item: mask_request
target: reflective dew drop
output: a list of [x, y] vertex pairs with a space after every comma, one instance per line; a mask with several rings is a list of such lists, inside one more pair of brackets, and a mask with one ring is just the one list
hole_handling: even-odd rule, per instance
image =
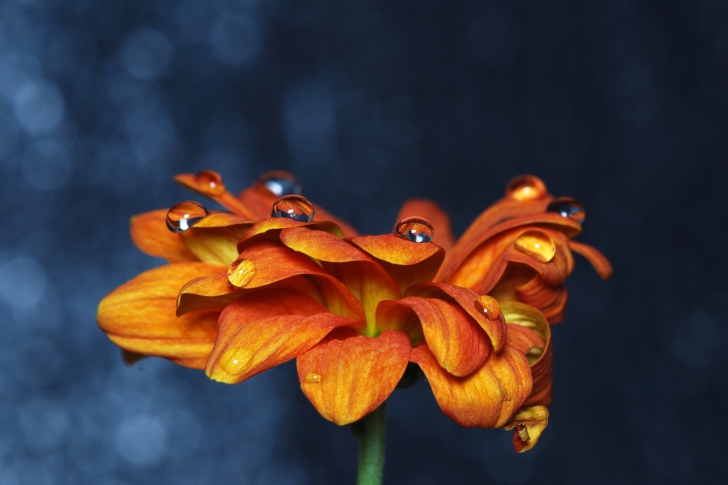
[[495, 299], [487, 295], [482, 295], [475, 300], [475, 306], [477, 310], [485, 315], [489, 320], [493, 320], [497, 319], [500, 313], [499, 305]]
[[299, 195], [289, 195], [281, 198], [273, 205], [272, 209], [271, 216], [275, 218], [287, 218], [302, 222], [309, 222], [313, 220], [314, 216], [314, 207], [307, 199]]
[[170, 208], [166, 217], [166, 223], [169, 230], [176, 233], [182, 233], [192, 227], [209, 214], [209, 212], [205, 206], [193, 201], [185, 201], [177, 204]]
[[556, 251], [556, 246], [552, 238], [545, 232], [537, 230], [533, 230], [525, 232], [518, 237], [514, 244], [515, 248], [540, 262], [545, 263], [552, 260]]
[[250, 350], [242, 348], [235, 348], [227, 350], [218, 362], [219, 366], [226, 372], [231, 375], [239, 374], [244, 367], [248, 364], [254, 353]]
[[398, 223], [395, 229], [394, 234], [410, 241], [418, 243], [424, 243], [431, 242], [434, 236], [434, 230], [431, 224], [425, 219], [417, 217], [408, 217]]
[[228, 280], [230, 284], [236, 287], [244, 287], [251, 281], [255, 274], [256, 269], [255, 265], [252, 261], [245, 259], [239, 259], [232, 263], [228, 270]]
[[195, 176], [195, 180], [197, 184], [197, 190], [208, 196], [219, 196], [225, 192], [225, 186], [220, 175], [216, 172], [212, 170], [205, 170], [198, 172]]
[[515, 178], [507, 185], [506, 192], [506, 196], [511, 199], [519, 201], [525, 201], [534, 200], [543, 197], [546, 193], [546, 188], [544, 183], [537, 177], [530, 175], [522, 175]]
[[300, 195], [302, 192], [302, 187], [296, 177], [289, 173], [284, 171], [272, 171], [264, 174], [258, 179], [258, 183], [266, 187], [267, 189], [278, 197], [281, 197], [289, 195]]
[[315, 373], [308, 373], [305, 377], [304, 381], [305, 383], [314, 384], [319, 384], [321, 383], [323, 378], [321, 374]]
[[557, 213], [564, 217], [568, 217], [574, 220], [580, 224], [582, 224], [585, 218], [585, 211], [583, 206], [579, 202], [572, 198], [566, 197], [562, 197], [554, 200], [547, 207], [547, 212], [552, 212]]

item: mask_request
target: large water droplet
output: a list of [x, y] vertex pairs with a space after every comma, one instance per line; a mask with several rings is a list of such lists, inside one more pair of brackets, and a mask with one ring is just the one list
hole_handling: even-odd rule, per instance
[[477, 310], [478, 311], [486, 316], [489, 320], [493, 320], [497, 319], [500, 313], [499, 305], [495, 299], [490, 296], [486, 295], [482, 295], [476, 299], [474, 303]]
[[195, 180], [197, 184], [197, 190], [208, 196], [219, 196], [225, 192], [225, 186], [221, 176], [216, 172], [212, 170], [205, 170], [198, 172], [195, 176]]
[[313, 220], [315, 214], [313, 205], [304, 197], [297, 195], [289, 195], [281, 198], [273, 205], [272, 209], [271, 216], [275, 218], [287, 218], [302, 222], [309, 222]]
[[284, 171], [272, 171], [264, 174], [258, 179], [258, 183], [261, 184], [278, 197], [281, 197], [289, 195], [300, 195], [302, 192], [302, 187], [296, 177], [289, 173]]
[[519, 201], [525, 201], [534, 200], [543, 197], [546, 193], [546, 188], [544, 183], [537, 177], [530, 175], [521, 175], [510, 181], [506, 189], [506, 196], [511, 199]]
[[583, 206], [579, 202], [572, 198], [566, 197], [562, 197], [554, 200], [547, 207], [547, 212], [552, 212], [560, 214], [562, 216], [571, 218], [580, 224], [582, 224], [585, 218], [585, 211]]
[[236, 287], [244, 287], [251, 281], [255, 274], [256, 270], [255, 264], [251, 261], [246, 259], [239, 259], [232, 263], [228, 270], [228, 280], [230, 284]]
[[400, 221], [395, 228], [394, 234], [410, 241], [418, 243], [424, 243], [431, 242], [434, 236], [434, 230], [431, 224], [425, 219], [417, 217], [409, 217]]
[[552, 238], [545, 232], [537, 230], [531, 230], [525, 232], [518, 237], [514, 244], [515, 248], [535, 259], [540, 262], [545, 263], [552, 260], [556, 251], [556, 246]]
[[180, 233], [186, 231], [197, 223], [210, 213], [205, 206], [193, 201], [185, 201], [177, 204], [170, 208], [166, 217], [166, 223], [169, 230], [176, 233]]
[[309, 373], [305, 376], [304, 381], [305, 383], [314, 384], [319, 384], [321, 383], [323, 378], [321, 374], [315, 373]]

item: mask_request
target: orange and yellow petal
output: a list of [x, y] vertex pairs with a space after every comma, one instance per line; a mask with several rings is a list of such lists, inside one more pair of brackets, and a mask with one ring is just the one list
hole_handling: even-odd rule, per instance
[[267, 237], [272, 239], [276, 239], [281, 230], [289, 228], [306, 227], [327, 232], [343, 238], [343, 233], [339, 227], [334, 223], [330, 221], [320, 221], [302, 222], [287, 218], [272, 218], [263, 219], [254, 224], [243, 236], [238, 242], [238, 250], [241, 251], [253, 240], [263, 237]]
[[435, 203], [429, 200], [423, 199], [409, 199], [400, 209], [397, 219], [399, 221], [411, 217], [418, 217], [426, 219], [434, 229], [434, 235], [433, 242], [448, 252], [454, 245], [454, 239], [451, 228], [449, 216]]
[[297, 364], [299, 379], [303, 392], [323, 417], [339, 425], [344, 425], [357, 421], [377, 408], [389, 397], [404, 373], [410, 356], [411, 347], [409, 338], [406, 333], [398, 331], [386, 331], [377, 337], [361, 336], [351, 329], [344, 328], [335, 331], [307, 352], [298, 357]]
[[519, 350], [509, 345], [505, 347], [500, 354], [492, 353], [484, 365], [476, 372], [466, 377], [453, 376], [440, 366], [427, 345], [421, 344], [412, 350], [410, 360], [418, 364], [423, 371], [431, 387], [437, 402], [443, 413], [462, 426], [491, 428], [504, 426], [523, 403], [531, 392], [531, 375], [527, 359]]
[[590, 262], [601, 278], [605, 280], [611, 276], [613, 271], [610, 263], [604, 255], [595, 248], [589, 245], [573, 241], [569, 241], [569, 246], [571, 250], [581, 255]]
[[[235, 196], [226, 190], [222, 180], [217, 173], [208, 170], [197, 174], [179, 174], [173, 179], [186, 188], [199, 194], [210, 198], [233, 212], [250, 220], [257, 220], [256, 214]], [[219, 179], [218, 185], [214, 188], [210, 187], [208, 177], [200, 177], [204, 173], [211, 174]]]
[[262, 289], [252, 293], [244, 295], [225, 309], [220, 316], [217, 339], [206, 368], [207, 375], [214, 380], [229, 383], [237, 383], [275, 366], [292, 359], [314, 346], [334, 328], [352, 323], [349, 319], [331, 313], [317, 301], [306, 295], [291, 290], [271, 289]]
[[458, 305], [435, 298], [408, 297], [395, 301], [382, 301], [377, 310], [377, 320], [401, 325], [405, 329], [411, 318], [396, 307], [408, 308], [415, 313], [420, 323], [425, 340], [440, 366], [454, 376], [467, 376], [481, 367], [491, 352], [492, 347], [489, 339], [472, 317]]
[[534, 447], [548, 424], [549, 412], [547, 408], [543, 406], [536, 406], [532, 407], [525, 407], [519, 410], [505, 427], [507, 431], [515, 428], [513, 439], [514, 448], [516, 452], [521, 453], [528, 451]]
[[102, 330], [108, 334], [110, 339], [125, 350], [141, 354], [161, 356], [182, 364], [200, 368], [200, 363], [208, 357], [215, 339], [217, 320], [220, 311], [194, 313], [180, 317], [176, 316], [176, 303], [179, 290], [188, 280], [219, 271], [219, 267], [202, 263], [178, 263], [146, 271], [118, 288], [104, 298], [99, 305], [97, 320]]
[[164, 258], [171, 262], [199, 261], [197, 257], [186, 246], [178, 235], [166, 228], [166, 216], [169, 209], [161, 209], [148, 212], [132, 217], [130, 226], [131, 237], [136, 246], [145, 253], [157, 257]]

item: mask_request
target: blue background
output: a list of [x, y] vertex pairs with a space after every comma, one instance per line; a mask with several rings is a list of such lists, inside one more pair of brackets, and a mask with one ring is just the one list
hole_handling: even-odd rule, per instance
[[233, 387], [211, 382], [203, 374], [151, 358], [129, 369], [95, 322], [96, 304], [113, 288], [160, 262], [137, 251], [127, 234], [130, 215], [195, 198], [170, 180], [174, 174], [215, 168], [233, 191], [251, 184], [261, 172], [278, 168], [297, 173], [308, 196], [367, 233], [390, 232], [400, 203], [412, 196], [435, 198], [450, 214], [458, 234], [522, 172], [540, 175], [553, 194], [574, 196], [587, 207], [586, 231], [579, 239], [599, 247], [614, 263], [615, 278], [604, 284], [581, 257], [568, 284], [571, 299], [565, 322], [554, 329], [555, 395], [549, 427], [536, 449], [521, 456], [511, 452], [511, 432], [461, 429], [440, 413], [425, 381], [389, 399], [386, 484], [560, 483], [687, 483], [720, 479], [726, 454], [724, 404], [728, 396], [726, 301], [725, 189], [728, 184], [728, 2], [715, 0], [499, 2], [214, 0], [106, 1], [2, 0], [0, 10], [0, 484], [199, 484], [204, 483], [292, 484], [354, 483], [357, 445], [351, 431], [323, 420], [301, 394], [292, 362]]

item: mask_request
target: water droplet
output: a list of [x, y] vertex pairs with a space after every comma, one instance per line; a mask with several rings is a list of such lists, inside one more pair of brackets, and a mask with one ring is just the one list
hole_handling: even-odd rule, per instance
[[197, 190], [208, 196], [219, 196], [225, 192], [225, 186], [221, 176], [216, 172], [212, 170], [205, 170], [198, 172], [195, 176], [195, 180], [197, 184]]
[[234, 348], [226, 351], [219, 361], [219, 366], [226, 372], [231, 375], [235, 375], [239, 373], [243, 367], [247, 365], [253, 356], [254, 352], [250, 350], [242, 348]]
[[166, 223], [169, 230], [176, 233], [180, 233], [185, 231], [192, 227], [209, 214], [209, 212], [205, 206], [193, 201], [185, 201], [177, 204], [170, 208], [166, 217]]
[[532, 175], [521, 175], [510, 181], [506, 189], [506, 196], [511, 199], [519, 201], [525, 201], [534, 200], [543, 197], [546, 193], [546, 188], [544, 183], [539, 178]]
[[272, 209], [271, 216], [277, 218], [287, 218], [302, 222], [309, 222], [313, 220], [315, 211], [312, 204], [305, 198], [299, 195], [289, 195], [281, 198], [273, 205]]
[[497, 319], [500, 313], [499, 305], [495, 299], [487, 295], [482, 295], [475, 300], [475, 306], [477, 310], [485, 315], [489, 320], [493, 320]]
[[304, 381], [305, 383], [314, 384], [319, 384], [321, 383], [323, 378], [321, 374], [315, 373], [308, 373], [305, 377]]
[[431, 242], [434, 236], [434, 230], [431, 224], [425, 219], [417, 217], [409, 217], [400, 221], [395, 228], [395, 235], [416, 243], [424, 243]]
[[236, 287], [244, 287], [251, 281], [255, 274], [256, 270], [255, 264], [251, 261], [246, 259], [239, 259], [232, 263], [228, 270], [228, 280], [230, 284]]
[[525, 232], [518, 237], [514, 244], [515, 248], [528, 255], [540, 262], [545, 263], [552, 260], [556, 251], [556, 246], [552, 238], [545, 232], [537, 230], [531, 230]]
[[289, 195], [300, 195], [302, 192], [302, 188], [296, 177], [289, 173], [284, 171], [272, 171], [264, 174], [258, 179], [258, 183], [261, 184], [278, 197], [283, 197]]
[[568, 217], [573, 219], [580, 224], [582, 224], [585, 218], [585, 211], [583, 206], [579, 202], [572, 198], [566, 197], [562, 197], [554, 200], [547, 207], [547, 212], [556, 212], [564, 217]]

